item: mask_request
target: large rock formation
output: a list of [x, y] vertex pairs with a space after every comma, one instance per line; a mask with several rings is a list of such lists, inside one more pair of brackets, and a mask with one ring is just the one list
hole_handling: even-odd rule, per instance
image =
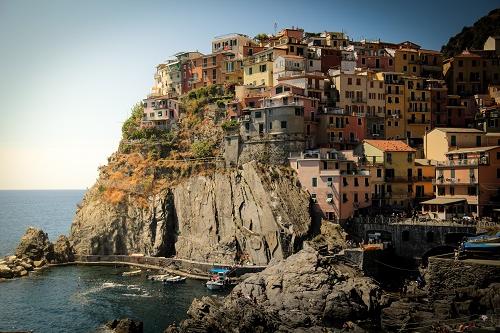
[[53, 246], [50, 242], [47, 234], [42, 231], [42, 230], [31, 227], [29, 227], [21, 239], [16, 249], [15, 253], [17, 257], [27, 257], [34, 261], [43, 259], [44, 258], [52, 259], [53, 255]]
[[285, 332], [297, 330], [322, 331], [326, 328], [341, 327], [351, 321], [370, 318], [378, 312], [381, 290], [373, 280], [362, 276], [358, 271], [353, 268], [321, 256], [312, 247], [306, 246], [303, 250], [285, 260], [277, 262], [264, 270], [251, 276], [234, 288], [230, 295], [225, 298], [204, 297], [200, 300], [194, 300], [188, 312], [189, 318], [181, 323], [180, 327], [171, 327], [166, 332], [191, 332], [195, 331], [216, 332], [226, 332], [230, 329], [239, 332]]
[[16, 249], [15, 255], [6, 257], [0, 261], [0, 279], [6, 279], [27, 276], [30, 271], [41, 268], [47, 264], [59, 264], [74, 261], [74, 252], [69, 240], [66, 236], [61, 235], [55, 245], [50, 242], [47, 234], [39, 229], [29, 227], [21, 239], [19, 244]]
[[128, 254], [137, 252], [155, 256], [172, 256], [203, 261], [231, 263], [238, 261], [266, 265], [272, 258], [283, 259], [300, 245], [301, 239], [310, 231], [309, 197], [300, 187], [293, 173], [287, 169], [263, 166], [251, 161], [237, 170], [221, 170], [208, 175], [194, 176], [148, 199], [148, 207], [138, 205], [131, 194], [120, 204], [109, 203], [100, 195], [98, 186], [94, 186], [85, 196], [82, 207], [78, 210], [71, 231], [71, 241], [79, 254]]

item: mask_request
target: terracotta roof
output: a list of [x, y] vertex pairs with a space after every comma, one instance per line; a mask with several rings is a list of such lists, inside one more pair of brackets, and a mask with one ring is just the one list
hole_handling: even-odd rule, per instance
[[369, 144], [381, 150], [386, 151], [393, 152], [391, 151], [411, 152], [415, 152], [416, 150], [412, 148], [402, 141], [396, 140], [364, 140], [364, 142]]

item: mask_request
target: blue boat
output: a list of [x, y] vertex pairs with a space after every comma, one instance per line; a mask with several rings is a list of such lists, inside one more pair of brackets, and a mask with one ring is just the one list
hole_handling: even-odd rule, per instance
[[231, 272], [231, 270], [226, 268], [212, 268], [209, 272], [213, 275], [212, 276], [209, 281], [206, 282], [206, 287], [211, 290], [221, 290], [226, 288], [230, 283], [228, 276]]
[[460, 246], [460, 252], [466, 255], [470, 255], [485, 259], [491, 259], [489, 258], [500, 256], [500, 231], [496, 235], [481, 235], [467, 238]]

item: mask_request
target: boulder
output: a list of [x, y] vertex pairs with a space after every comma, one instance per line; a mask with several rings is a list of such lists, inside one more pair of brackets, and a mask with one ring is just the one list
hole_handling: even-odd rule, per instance
[[41, 230], [31, 227], [29, 227], [24, 235], [16, 249], [16, 256], [19, 258], [26, 257], [32, 260], [40, 260], [44, 258], [51, 262], [53, 255], [53, 245], [49, 242], [48, 235]]
[[54, 262], [57, 263], [63, 263], [70, 262], [74, 261], [75, 257], [74, 256], [74, 252], [69, 240], [67, 236], [61, 235], [57, 240], [53, 247], [54, 251]]
[[42, 259], [43, 260], [36, 260], [33, 262], [33, 266], [36, 268], [40, 268], [46, 264], [46, 261]]
[[0, 278], [11, 278], [13, 277], [13, 273], [11, 269], [6, 265], [0, 265]]
[[139, 321], [137, 321], [127, 318], [123, 319], [116, 320], [118, 319], [116, 319], [107, 323], [106, 324], [105, 326], [113, 332], [118, 333], [143, 333], [143, 322]]
[[32, 271], [33, 269], [33, 265], [25, 261], [22, 261], [20, 264], [24, 269], [28, 271]]

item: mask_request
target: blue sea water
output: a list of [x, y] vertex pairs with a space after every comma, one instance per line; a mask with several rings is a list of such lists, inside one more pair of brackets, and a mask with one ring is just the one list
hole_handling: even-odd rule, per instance
[[[193, 298], [212, 294], [204, 286], [202, 281], [187, 280], [185, 284], [165, 285], [147, 280], [144, 275], [132, 277], [123, 277], [122, 272], [130, 269], [125, 267], [81, 266], [65, 266], [34, 272], [27, 278], [16, 279], [0, 283], [0, 331], [31, 330], [38, 333], [51, 332], [91, 332], [104, 323], [113, 319], [127, 317], [144, 321], [146, 333], [161, 333], [169, 324], [180, 321], [186, 317], [186, 312]], [[28, 225], [37, 226], [48, 232], [51, 239], [55, 239], [61, 232], [67, 235], [77, 203], [82, 199], [84, 191], [78, 191], [0, 191], [0, 255], [10, 254]]]

